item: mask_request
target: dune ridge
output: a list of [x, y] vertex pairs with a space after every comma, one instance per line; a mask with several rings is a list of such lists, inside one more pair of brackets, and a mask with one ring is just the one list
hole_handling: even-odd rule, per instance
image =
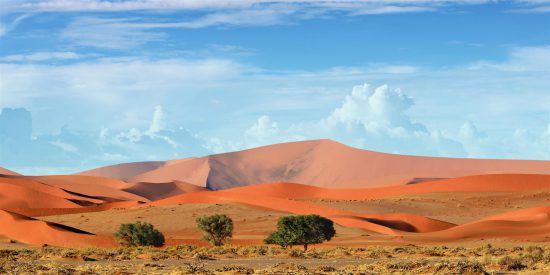
[[[312, 140], [271, 145], [240, 151], [195, 158], [169, 161], [152, 170], [149, 165], [146, 172], [128, 177], [126, 181], [160, 183], [178, 180], [214, 190], [226, 189], [239, 186], [273, 182], [293, 182], [322, 187], [345, 188], [375, 187], [404, 184], [419, 181], [427, 181], [472, 175], [512, 173], [519, 174], [550, 174], [550, 161], [517, 160], [472, 159], [412, 156], [381, 153], [349, 147], [331, 140]], [[109, 168], [107, 167], [85, 172], [90, 175]], [[142, 166], [144, 164], [126, 164], [122, 167]]]
[[20, 175], [20, 174], [14, 171], [1, 167], [0, 168], [0, 175]]

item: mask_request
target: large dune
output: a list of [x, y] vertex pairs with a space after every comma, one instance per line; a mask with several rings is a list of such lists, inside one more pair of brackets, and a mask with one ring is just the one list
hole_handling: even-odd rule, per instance
[[25, 216], [2, 210], [0, 210], [0, 235], [8, 238], [29, 244], [40, 245], [50, 245], [66, 247], [104, 246], [113, 246], [114, 242], [112, 238], [104, 237], [100, 237], [90, 233], [77, 229], [59, 224], [41, 221]]
[[[550, 174], [550, 161], [474, 159], [410, 156], [381, 153], [353, 148], [330, 140], [315, 140], [311, 141], [293, 142], [261, 147], [242, 151], [166, 162], [162, 164], [146, 165], [142, 163], [115, 166], [118, 175], [125, 175], [124, 179], [136, 182], [151, 182], [162, 183], [177, 180], [216, 190], [261, 183], [280, 182], [292, 182], [324, 187], [340, 188], [384, 186], [418, 182], [443, 178], [451, 178], [470, 175], [511, 173], [522, 174]], [[102, 171], [115, 169], [112, 166], [84, 172], [89, 175], [103, 175]], [[138, 175], [132, 172], [138, 171], [147, 171]], [[125, 169], [133, 171], [127, 173], [123, 171]]]

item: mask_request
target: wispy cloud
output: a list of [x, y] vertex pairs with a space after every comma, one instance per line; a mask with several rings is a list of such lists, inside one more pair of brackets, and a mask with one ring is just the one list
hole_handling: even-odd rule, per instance
[[16, 28], [19, 23], [25, 19], [31, 16], [30, 14], [24, 14], [17, 17], [13, 20], [10, 22], [6, 24], [2, 22], [0, 22], [0, 38], [4, 36], [9, 32]]
[[147, 31], [153, 28], [166, 27], [172, 27], [169, 25], [140, 23], [135, 19], [129, 18], [121, 19], [90, 17], [78, 17], [67, 26], [61, 33], [61, 38], [70, 41], [76, 45], [112, 49], [124, 49], [137, 46], [154, 41], [158, 41], [164, 38], [165, 34], [160, 32]]
[[42, 61], [61, 60], [74, 60], [79, 59], [83, 56], [73, 52], [34, 52], [27, 54], [17, 54], [0, 57], [0, 61], [9, 62], [38, 62]]
[[20, 1], [9, 6], [13, 9], [22, 9], [38, 11], [118, 11], [141, 10], [184, 10], [217, 9], [243, 9], [260, 6], [264, 7], [283, 4], [309, 8], [320, 8], [338, 10], [345, 10], [361, 8], [365, 8], [371, 7], [372, 13], [387, 13], [413, 11], [418, 11], [419, 8], [426, 7], [438, 7], [450, 4], [477, 4], [489, 2], [488, 0], [375, 0], [343, 0], [339, 1], [329, 0], [268, 0], [235, 0], [231, 1], [223, 0], [218, 1], [212, 0], [201, 1], [191, 0], [166, 0], [162, 1], [154, 0], [125, 0], [121, 1], [107, 0], [36, 0], [32, 1]]

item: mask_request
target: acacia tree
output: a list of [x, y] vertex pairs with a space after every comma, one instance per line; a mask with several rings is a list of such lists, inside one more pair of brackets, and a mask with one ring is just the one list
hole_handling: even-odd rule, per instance
[[114, 236], [118, 243], [125, 246], [162, 246], [165, 241], [164, 235], [159, 231], [155, 229], [153, 225], [149, 223], [136, 222], [136, 223], [121, 224], [117, 232], [115, 232]]
[[231, 239], [233, 231], [233, 222], [231, 218], [226, 215], [222, 214], [215, 214], [217, 215], [206, 216], [197, 218], [196, 220], [198, 228], [205, 232], [203, 239], [210, 242], [215, 246], [220, 246], [224, 243]]
[[332, 220], [316, 215], [299, 215], [297, 216], [286, 216], [280, 218], [277, 224], [277, 230], [268, 236], [264, 241], [267, 244], [277, 244], [283, 247], [295, 245], [303, 245], [305, 251], [307, 251], [309, 244], [318, 244], [331, 239], [336, 234]]

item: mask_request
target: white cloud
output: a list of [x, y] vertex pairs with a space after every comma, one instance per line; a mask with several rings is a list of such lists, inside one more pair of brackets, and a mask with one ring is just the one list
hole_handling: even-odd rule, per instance
[[37, 1], [24, 1], [12, 3], [8, 8], [16, 10], [49, 11], [117, 11], [140, 10], [198, 10], [221, 9], [244, 9], [258, 7], [265, 7], [285, 5], [308, 8], [319, 8], [337, 10], [355, 10], [359, 9], [361, 12], [375, 14], [384, 13], [407, 12], [415, 12], [430, 8], [437, 8], [443, 5], [457, 4], [462, 5], [473, 5], [487, 3], [487, 0], [440, 0], [436, 1], [424, 0], [359, 0], [355, 1], [347, 0], [340, 1], [324, 0], [276, 0], [272, 1], [260, 0], [234, 0], [230, 1], [218, 0], [207, 0], [203, 1], [189, 0], [166, 0], [162, 1], [154, 0], [129, 0], [123, 1], [91, 0], [39, 0]]
[[272, 122], [268, 116], [264, 115], [259, 117], [257, 121], [250, 128], [246, 130], [245, 135], [250, 138], [257, 140], [264, 140], [278, 134], [279, 130], [276, 122]]
[[369, 84], [364, 84], [359, 86], [355, 86], [351, 94], [346, 97], [341, 107], [334, 110], [330, 116], [323, 120], [323, 124], [333, 128], [339, 124], [344, 124], [348, 132], [353, 130], [356, 125], [360, 125], [368, 132], [375, 134], [387, 134], [391, 136], [399, 136], [408, 135], [418, 131], [421, 132], [427, 132], [423, 125], [412, 123], [406, 112], [414, 103], [412, 98], [402, 93], [400, 89], [390, 90], [387, 85], [382, 85], [371, 91]]
[[61, 60], [75, 60], [81, 58], [82, 56], [76, 53], [72, 52], [33, 52], [35, 53], [23, 54], [17, 54], [0, 57], [0, 61], [9, 62], [38, 62], [42, 61]]
[[62, 32], [60, 36], [61, 38], [81, 46], [90, 46], [99, 48], [114, 49], [122, 49], [134, 47], [153, 41], [161, 41], [166, 35], [161, 32], [147, 31], [159, 25], [151, 26], [147, 24], [137, 23], [135, 19], [121, 19], [91, 17], [78, 17], [67, 26]]
[[466, 121], [461, 127], [459, 132], [459, 136], [463, 139], [477, 139], [487, 137], [487, 135], [483, 132], [479, 130], [478, 129], [471, 121]]
[[148, 131], [149, 134], [155, 134], [159, 132], [163, 127], [163, 123], [164, 113], [162, 107], [163, 106], [157, 105], [154, 112], [152, 121]]

